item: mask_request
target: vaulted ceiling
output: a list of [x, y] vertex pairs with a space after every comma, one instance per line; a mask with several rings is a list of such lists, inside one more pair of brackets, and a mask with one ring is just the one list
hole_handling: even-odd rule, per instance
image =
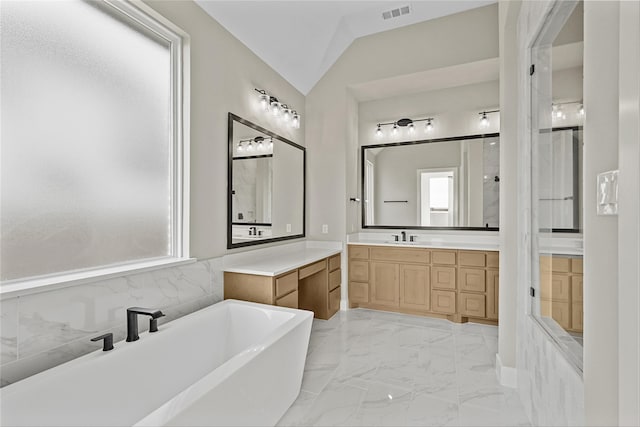
[[495, 3], [495, 0], [471, 1], [436, 0], [408, 1], [317, 1], [309, 0], [287, 1], [235, 1], [195, 0], [205, 11], [301, 92], [306, 95], [356, 38], [377, 33]]

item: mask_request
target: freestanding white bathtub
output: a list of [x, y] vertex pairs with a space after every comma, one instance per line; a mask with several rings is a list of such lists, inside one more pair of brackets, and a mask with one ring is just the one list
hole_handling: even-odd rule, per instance
[[231, 300], [227, 300], [160, 326], [160, 332], [140, 334], [140, 341], [115, 343], [115, 350], [107, 352], [97, 351], [3, 388], [0, 392], [0, 425], [6, 426], [233, 426], [275, 425], [299, 394], [313, 316], [311, 312]]

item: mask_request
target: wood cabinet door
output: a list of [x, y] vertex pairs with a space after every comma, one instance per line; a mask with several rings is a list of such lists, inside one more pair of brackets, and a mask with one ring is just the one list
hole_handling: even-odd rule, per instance
[[486, 273], [487, 298], [486, 305], [486, 317], [489, 319], [498, 320], [499, 302], [499, 270], [487, 270]]
[[466, 268], [460, 267], [458, 271], [459, 290], [463, 291], [480, 292], [485, 292], [486, 288], [485, 279], [485, 269], [480, 269]]
[[556, 301], [569, 302], [570, 298], [570, 279], [568, 275], [559, 273], [555, 273], [541, 272], [540, 280], [541, 292], [541, 298]]
[[571, 321], [570, 306], [568, 302], [551, 301], [551, 310], [552, 318], [564, 329], [569, 329], [571, 326]]
[[456, 314], [456, 292], [451, 291], [431, 290], [431, 309], [433, 312], [445, 314]]
[[349, 282], [349, 301], [352, 303], [369, 303], [369, 287], [368, 283], [354, 282]]
[[349, 281], [365, 282], [369, 281], [369, 261], [356, 261], [350, 260], [348, 268], [349, 270]]
[[381, 262], [375, 261], [370, 263], [370, 293], [371, 303], [374, 304], [392, 307], [399, 307], [399, 283], [400, 271], [399, 264], [395, 263]]
[[463, 316], [468, 316], [472, 317], [481, 318], [485, 317], [485, 303], [485, 295], [479, 294], [474, 294], [461, 292], [459, 295], [459, 313]]
[[400, 264], [400, 307], [410, 309], [426, 311], [430, 309], [430, 269], [428, 266], [404, 264]]
[[572, 302], [574, 303], [583, 301], [583, 275], [575, 275], [571, 278], [572, 294]]
[[433, 288], [444, 289], [456, 289], [456, 267], [449, 267], [433, 266], [431, 274], [432, 274], [431, 283]]

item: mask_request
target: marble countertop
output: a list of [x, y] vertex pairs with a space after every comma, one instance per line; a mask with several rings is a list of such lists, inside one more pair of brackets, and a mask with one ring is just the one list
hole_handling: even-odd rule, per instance
[[415, 242], [399, 242], [380, 240], [364, 239], [355, 237], [357, 238], [351, 238], [348, 242], [349, 245], [383, 246], [392, 247], [425, 248], [436, 249], [450, 249], [473, 250], [478, 250], [495, 251], [499, 250], [499, 245], [497, 241], [495, 242], [450, 241], [446, 241], [443, 239], [421, 240], [419, 239]]
[[296, 251], [269, 255], [261, 258], [257, 257], [253, 260], [243, 260], [225, 265], [223, 270], [227, 272], [267, 276], [276, 276], [317, 261], [341, 253], [342, 249], [330, 248], [312, 248], [306, 247]]

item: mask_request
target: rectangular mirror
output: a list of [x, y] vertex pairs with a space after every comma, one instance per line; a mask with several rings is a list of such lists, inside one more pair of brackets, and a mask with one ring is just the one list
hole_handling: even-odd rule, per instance
[[363, 146], [361, 151], [362, 167], [362, 228], [460, 229], [483, 230], [499, 230], [499, 160], [500, 146], [499, 133], [482, 135], [477, 135], [420, 141]]
[[582, 372], [583, 348], [583, 268], [587, 260], [583, 260], [582, 225], [583, 208], [582, 204], [583, 182], [582, 176], [584, 107], [583, 100], [583, 2], [570, 1], [555, 3], [531, 50], [531, 59], [534, 69], [531, 79], [531, 250], [531, 314], [551, 337], [573, 366]]
[[259, 126], [229, 112], [228, 163], [228, 215], [227, 248], [233, 248], [304, 237], [305, 233], [305, 148]]

